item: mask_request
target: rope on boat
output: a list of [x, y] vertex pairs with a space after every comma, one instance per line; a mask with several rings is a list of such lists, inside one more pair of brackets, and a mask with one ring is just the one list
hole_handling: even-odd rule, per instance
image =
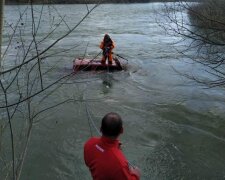
[[[87, 114], [88, 121], [90, 130], [91, 136], [93, 136], [92, 129], [91, 125], [92, 125], [98, 134], [99, 135], [101, 136], [101, 133], [98, 129], [96, 125], [91, 116], [91, 114], [89, 110], [88, 105], [85, 99], [84, 98], [86, 112]], [[107, 72], [106, 77], [107, 75], [107, 79], [109, 82], [109, 72], [110, 74], [109, 70], [109, 67], [107, 67]], [[136, 166], [135, 166], [127, 160], [129, 166], [133, 168], [136, 168]], [[100, 53], [93, 59], [91, 60], [93, 61]]]

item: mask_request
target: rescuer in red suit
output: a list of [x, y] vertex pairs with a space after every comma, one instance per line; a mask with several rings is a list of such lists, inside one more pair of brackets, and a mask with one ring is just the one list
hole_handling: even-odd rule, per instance
[[102, 42], [101, 42], [99, 47], [103, 50], [103, 54], [101, 62], [102, 64], [106, 64], [105, 63], [108, 58], [108, 63], [111, 64], [112, 64], [113, 57], [112, 54], [112, 50], [115, 46], [114, 42], [112, 40], [108, 34], [105, 34], [104, 38], [103, 38]]
[[136, 167], [130, 167], [126, 158], [120, 148], [121, 144], [118, 139], [119, 135], [123, 133], [122, 118], [116, 113], [111, 112], [105, 115], [102, 120], [101, 127], [102, 137], [92, 137], [85, 143], [84, 148], [84, 157], [85, 163], [88, 167], [94, 180], [140, 180], [140, 170]]

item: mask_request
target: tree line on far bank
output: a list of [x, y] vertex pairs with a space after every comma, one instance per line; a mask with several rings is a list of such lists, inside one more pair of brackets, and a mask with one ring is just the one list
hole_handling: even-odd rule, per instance
[[171, 3], [165, 5], [164, 13], [165, 14], [160, 14], [160, 19], [164, 15], [164, 19], [163, 23], [159, 23], [160, 26], [164, 28], [167, 33], [169, 34], [181, 37], [177, 43], [180, 45], [181, 43], [186, 49], [179, 52], [185, 57], [201, 65], [202, 69], [205, 74], [202, 76], [194, 74], [193, 71], [189, 73], [179, 72], [181, 74], [200, 83], [204, 84], [211, 88], [220, 86], [221, 87], [225, 87], [225, 0], [202, 0], [197, 3], [186, 3], [185, 1], [181, 1], [177, 3]]
[[[105, 3], [141, 3], [158, 2], [174, 2], [179, 0], [101, 0], [103, 1], [97, 0], [64, 0], [32, 0], [33, 3], [36, 4], [76, 4], [93, 3], [100, 3], [98, 2]], [[27, 4], [31, 2], [32, 1], [30, 0], [5, 0], [5, 3], [8, 4]], [[196, 0], [191, 0], [194, 1]]]

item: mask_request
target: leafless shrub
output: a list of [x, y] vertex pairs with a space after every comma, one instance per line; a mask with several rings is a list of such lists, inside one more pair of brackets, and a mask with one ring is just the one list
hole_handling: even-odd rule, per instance
[[196, 2], [193, 3], [181, 1], [174, 3], [166, 3], [164, 7], [164, 13], [160, 15], [165, 17], [165, 22], [159, 22], [159, 25], [169, 34], [180, 37], [180, 39], [177, 43], [182, 45], [186, 49], [178, 49], [179, 53], [183, 54], [184, 57], [187, 57], [195, 62], [201, 64], [208, 76], [207, 78], [198, 77], [182, 73], [183, 75], [196, 81], [204, 84], [210, 87], [221, 86], [225, 86], [225, 71], [224, 67], [225, 57], [225, 53], [224, 49], [225, 43], [225, 20], [224, 16], [225, 10], [224, 1], [218, 1], [206, 0], [208, 1]]
[[209, 0], [196, 4], [192, 5], [191, 8], [188, 9], [188, 13], [191, 21], [192, 23], [193, 24], [202, 29], [207, 33], [206, 31], [211, 32], [212, 32], [211, 36], [209, 37], [212, 38], [219, 40], [217, 41], [223, 40], [221, 41], [225, 41], [225, 7], [225, 2], [220, 0], [215, 1]]
[[[68, 80], [73, 75], [72, 71], [66, 74], [59, 76], [55, 79], [52, 80], [47, 77], [55, 74], [55, 64], [57, 61], [52, 62], [54, 59], [52, 57], [75, 49], [78, 45], [76, 44], [72, 47], [66, 49], [55, 51], [51, 51], [56, 45], [75, 30], [91, 13], [100, 3], [90, 6], [86, 5], [86, 13], [74, 24], [67, 24], [65, 17], [58, 12], [54, 5], [40, 6], [37, 9], [30, 0], [30, 4], [25, 7], [19, 13], [16, 21], [12, 22], [5, 22], [7, 34], [6, 47], [3, 54], [3, 58], [2, 69], [0, 73], [0, 113], [1, 117], [0, 122], [0, 179], [20, 179], [21, 172], [25, 161], [26, 154], [29, 144], [30, 137], [32, 132], [33, 124], [39, 122], [39, 116], [50, 109], [54, 108], [63, 104], [78, 101], [82, 101], [72, 98], [68, 98], [56, 103], [48, 104], [46, 103], [46, 99], [50, 96]], [[41, 26], [46, 22], [46, 12], [49, 16], [50, 22], [48, 22], [49, 30], [45, 35], [39, 36]], [[64, 25], [67, 29], [67, 32], [60, 33], [60, 36], [54, 34]], [[52, 20], [57, 25], [53, 26]], [[54, 11], [54, 17], [50, 14]], [[23, 121], [19, 121], [19, 119], [23, 119]]]

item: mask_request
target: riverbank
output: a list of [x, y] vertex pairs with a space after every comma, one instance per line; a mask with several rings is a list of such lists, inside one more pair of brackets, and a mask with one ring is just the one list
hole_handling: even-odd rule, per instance
[[[94, 4], [99, 3], [99, 0], [86, 0], [85, 2], [82, 0], [33, 0], [33, 4], [82, 4], [86, 3], [89, 4]], [[142, 3], [159, 2], [175, 2], [180, 0], [103, 0], [100, 2], [106, 4], [113, 3]], [[25, 0], [5, 0], [5, 3], [9, 5], [18, 4], [27, 4], [31, 1]], [[191, 0], [193, 1], [195, 0]]]

